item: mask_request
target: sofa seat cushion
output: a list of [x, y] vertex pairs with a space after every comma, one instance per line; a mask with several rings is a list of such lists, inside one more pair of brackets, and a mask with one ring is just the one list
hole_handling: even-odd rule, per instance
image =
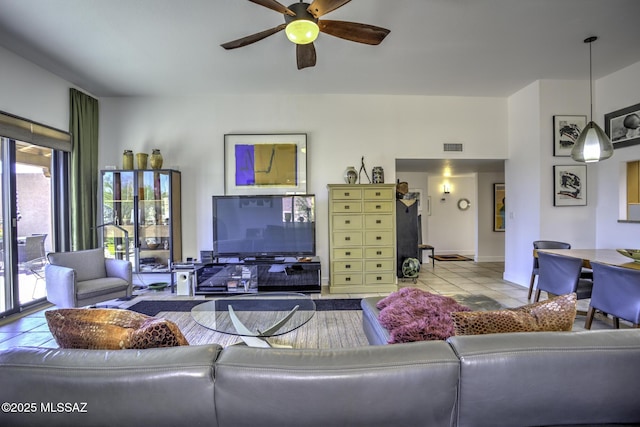
[[430, 340], [444, 340], [455, 334], [451, 317], [452, 312], [470, 311], [468, 307], [461, 305], [452, 298], [434, 294], [415, 288], [403, 288], [378, 302], [377, 307], [380, 311], [378, 318], [381, 325], [389, 331], [389, 344]]
[[44, 313], [50, 330], [59, 346], [63, 348], [104, 349], [139, 349], [188, 345], [187, 341], [176, 324], [168, 320], [149, 316], [127, 310], [113, 309], [75, 309], [67, 309], [49, 310]]
[[456, 312], [451, 314], [454, 323], [455, 335], [473, 335], [499, 333], [518, 332], [565, 331], [572, 331], [576, 313], [576, 293], [563, 295], [539, 302], [509, 309], [490, 311]]
[[88, 299], [110, 293], [117, 292], [126, 291], [129, 286], [128, 282], [122, 279], [115, 277], [104, 277], [104, 278], [88, 280], [76, 283], [76, 296], [78, 300]]

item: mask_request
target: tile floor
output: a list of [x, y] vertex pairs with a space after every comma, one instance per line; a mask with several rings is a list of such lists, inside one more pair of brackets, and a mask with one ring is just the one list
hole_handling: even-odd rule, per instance
[[[527, 303], [527, 289], [502, 280], [503, 263], [483, 263], [450, 261], [444, 262], [436, 261], [435, 268], [429, 263], [423, 263], [417, 283], [410, 281], [399, 282], [400, 287], [414, 286], [430, 292], [444, 295], [465, 294], [481, 294], [498, 301], [506, 307], [516, 307]], [[48, 329], [43, 313], [47, 308], [13, 319], [4, 319], [0, 325], [0, 350], [16, 346], [34, 346], [57, 347]], [[204, 296], [188, 297], [175, 297], [168, 291], [157, 292], [151, 291], [136, 291], [137, 297], [131, 301], [124, 303], [118, 303], [120, 307], [125, 308], [143, 299], [194, 298], [205, 298]], [[325, 287], [320, 294], [313, 294], [313, 298], [359, 298], [377, 294], [330, 294]], [[613, 327], [596, 317], [591, 329], [608, 329]], [[584, 315], [578, 315], [573, 330], [584, 330]], [[578, 303], [579, 310], [587, 311], [588, 301], [583, 300]]]

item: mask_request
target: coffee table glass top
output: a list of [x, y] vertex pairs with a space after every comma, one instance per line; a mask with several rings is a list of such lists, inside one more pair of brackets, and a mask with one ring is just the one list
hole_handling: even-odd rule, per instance
[[[269, 337], [282, 335], [298, 329], [305, 324], [314, 316], [316, 307], [310, 296], [298, 293], [274, 292], [252, 294], [236, 295], [206, 302], [195, 306], [191, 311], [192, 318], [199, 324], [214, 331], [237, 336]], [[247, 329], [237, 327], [237, 320]]]

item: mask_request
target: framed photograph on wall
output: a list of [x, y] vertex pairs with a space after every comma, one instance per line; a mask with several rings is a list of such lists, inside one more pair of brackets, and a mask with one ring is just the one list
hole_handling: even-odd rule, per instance
[[586, 116], [582, 115], [558, 115], [553, 117], [554, 141], [554, 156], [559, 157], [570, 157], [572, 148], [580, 134], [586, 125]]
[[636, 105], [619, 110], [613, 112], [605, 115], [605, 132], [613, 143], [614, 149], [640, 144], [640, 103]]
[[554, 165], [554, 206], [585, 206], [587, 203], [587, 186], [586, 165], [571, 165], [567, 166], [561, 165]]
[[493, 200], [494, 211], [493, 220], [493, 231], [498, 232], [504, 232], [506, 229], [506, 206], [505, 202], [506, 198], [505, 185], [504, 183], [494, 183]]
[[225, 194], [230, 195], [255, 194], [307, 194], [307, 134], [225, 134], [224, 139], [225, 161]]

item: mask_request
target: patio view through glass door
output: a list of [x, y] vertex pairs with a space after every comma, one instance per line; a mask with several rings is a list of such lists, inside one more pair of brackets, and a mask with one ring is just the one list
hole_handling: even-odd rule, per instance
[[46, 296], [44, 269], [46, 261], [46, 253], [52, 249], [52, 155], [54, 150], [27, 143], [4, 138], [0, 138], [0, 224], [0, 314], [14, 312], [21, 308], [43, 300]]
[[51, 201], [52, 189], [51, 185], [52, 171], [52, 149], [22, 142], [16, 141], [16, 202], [18, 214], [17, 218], [18, 260], [18, 285], [20, 306], [36, 300], [44, 298], [46, 294], [44, 271], [46, 260], [46, 253], [52, 250], [52, 205]]

